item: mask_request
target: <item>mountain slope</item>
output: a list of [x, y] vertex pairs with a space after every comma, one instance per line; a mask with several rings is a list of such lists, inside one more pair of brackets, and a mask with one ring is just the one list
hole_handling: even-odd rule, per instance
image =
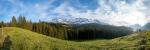
[[[101, 40], [97, 40], [87, 41], [81, 42], [67, 41], [54, 38], [48, 37], [49, 36], [44, 36], [44, 35], [33, 32], [28, 30], [12, 27], [7, 27], [3, 28], [4, 35], [5, 34], [9, 35], [7, 36], [9, 37], [6, 37], [3, 43], [3, 46], [6, 46], [2, 48], [6, 48], [4, 49], [10, 48], [12, 50], [108, 50], [112, 49], [119, 50], [123, 49], [128, 50], [136, 50], [141, 48], [141, 45], [139, 43], [141, 39], [140, 40], [139, 34], [134, 34], [122, 37], [121, 37], [114, 39], [106, 40], [108, 39]], [[10, 41], [11, 42], [5, 42], [6, 39]], [[2, 30], [1, 28], [0, 30]], [[8, 44], [5, 44], [6, 43]]]
[[145, 34], [144, 38], [145, 37], [147, 47], [145, 48], [148, 50], [150, 50], [150, 31], [146, 31]]
[[64, 49], [68, 49], [72, 46], [74, 46], [74, 44], [72, 44], [69, 42], [53, 38], [48, 37], [37, 33], [26, 30], [25, 29], [15, 28], [11, 27], [13, 28], [4, 28], [4, 32], [6, 35], [7, 33], [9, 37], [10, 35], [10, 39], [12, 42], [11, 49], [14, 50], [53, 50], [62, 49], [60, 50]]

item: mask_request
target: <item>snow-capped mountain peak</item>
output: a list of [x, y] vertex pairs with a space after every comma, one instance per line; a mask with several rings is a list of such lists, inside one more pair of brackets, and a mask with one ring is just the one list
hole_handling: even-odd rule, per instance
[[56, 18], [52, 19], [52, 22], [59, 23], [72, 24], [81, 24], [92, 23], [96, 23], [103, 24], [105, 23], [98, 21], [100, 20], [96, 20], [84, 18]]

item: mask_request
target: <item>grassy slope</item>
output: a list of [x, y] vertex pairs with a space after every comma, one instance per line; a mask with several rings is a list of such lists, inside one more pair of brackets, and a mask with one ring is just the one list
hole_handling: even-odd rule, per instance
[[146, 42], [147, 46], [146, 49], [149, 50], [150, 50], [150, 31], [146, 31], [145, 33], [145, 37], [147, 44]]
[[1, 29], [0, 31], [0, 47], [2, 47], [2, 43], [3, 43], [5, 38], [7, 35], [5, 33], [4, 35]]
[[137, 50], [137, 48], [140, 48], [139, 43], [141, 39], [139, 36], [139, 34], [134, 34], [127, 36], [114, 39], [110, 40], [95, 40], [91, 41], [79, 42], [67, 41], [54, 38], [48, 37], [44, 35], [42, 35], [28, 30], [12, 27], [5, 27], [4, 30], [4, 34], [8, 34], [6, 35], [10, 36], [10, 40], [12, 41], [11, 49], [14, 50], [107, 50], [112, 49], [110, 50], [114, 49], [119, 50], [123, 49], [128, 50]]

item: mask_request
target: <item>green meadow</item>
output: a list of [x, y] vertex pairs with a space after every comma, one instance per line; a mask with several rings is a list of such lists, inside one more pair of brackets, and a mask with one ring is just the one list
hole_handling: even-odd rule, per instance
[[[73, 41], [63, 40], [55, 38], [54, 38], [47, 36], [34, 32], [27, 30], [15, 27], [4, 27], [3, 30], [3, 36], [1, 32], [1, 35], [0, 40], [1, 48], [2, 50], [6, 49], [7, 50], [138, 50], [146, 48], [144, 47], [150, 48], [148, 47], [149, 45], [147, 44], [150, 44], [150, 39], [149, 41], [150, 37], [150, 30], [148, 33], [148, 31], [144, 33], [135, 33], [125, 36], [112, 39], [100, 39], [84, 41], [79, 42]], [[0, 28], [1, 31], [3, 29], [1, 28]]]

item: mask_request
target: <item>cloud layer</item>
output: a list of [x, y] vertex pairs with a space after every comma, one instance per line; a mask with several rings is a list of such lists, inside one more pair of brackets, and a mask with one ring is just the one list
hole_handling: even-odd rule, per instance
[[[150, 21], [150, 11], [149, 0], [41, 0], [43, 1], [37, 0], [5, 0], [1, 0], [0, 3], [0, 9], [2, 12], [0, 14], [0, 19], [4, 20], [8, 19], [12, 16], [14, 15], [17, 16], [22, 15], [27, 16], [27, 18], [32, 20], [34, 21], [41, 20], [48, 21], [52, 19], [52, 18], [63, 17], [65, 17], [64, 18], [69, 16], [71, 17], [80, 18], [95, 19], [100, 21], [106, 23], [113, 25], [122, 26], [127, 26], [131, 25], [138, 24], [142, 26], [146, 23]], [[12, 9], [9, 9], [10, 8]], [[5, 16], [7, 17], [4, 17]]]

